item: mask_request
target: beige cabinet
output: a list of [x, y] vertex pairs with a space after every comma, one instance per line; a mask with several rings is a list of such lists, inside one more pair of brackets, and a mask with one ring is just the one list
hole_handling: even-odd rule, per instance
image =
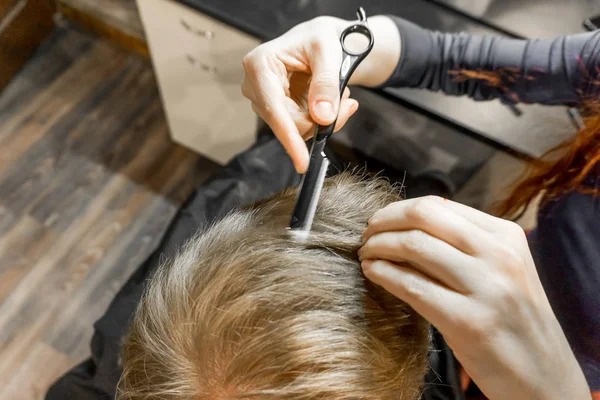
[[241, 95], [241, 85], [243, 78], [242, 57], [259, 44], [258, 40], [190, 8], [170, 0], [137, 0], [170, 130], [173, 140], [219, 163], [225, 163], [238, 153], [246, 149], [254, 142], [257, 124], [257, 118], [251, 109], [250, 103]]

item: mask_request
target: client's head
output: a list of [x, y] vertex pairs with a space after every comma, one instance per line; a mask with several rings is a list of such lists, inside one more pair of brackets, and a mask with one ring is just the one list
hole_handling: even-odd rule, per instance
[[166, 263], [154, 274], [132, 322], [123, 350], [123, 374], [120, 384], [120, 398], [125, 399], [365, 399], [418, 399], [425, 370], [428, 341], [427, 324], [404, 303], [368, 281], [362, 275], [357, 253], [367, 221], [377, 210], [399, 198], [399, 193], [383, 180], [364, 179], [342, 174], [325, 182], [310, 238], [298, 241], [286, 229], [294, 205], [296, 190], [287, 190], [267, 200], [232, 213], [192, 240], [173, 260]]

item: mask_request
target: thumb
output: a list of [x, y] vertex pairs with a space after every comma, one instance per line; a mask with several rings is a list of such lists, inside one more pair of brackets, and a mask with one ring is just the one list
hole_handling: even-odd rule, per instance
[[309, 109], [311, 117], [317, 124], [326, 125], [333, 123], [337, 116], [340, 101], [339, 80], [339, 74], [342, 58], [342, 52], [340, 43], [333, 34], [328, 40], [320, 39], [318, 43], [314, 44], [311, 49], [311, 66], [312, 76], [308, 95]]

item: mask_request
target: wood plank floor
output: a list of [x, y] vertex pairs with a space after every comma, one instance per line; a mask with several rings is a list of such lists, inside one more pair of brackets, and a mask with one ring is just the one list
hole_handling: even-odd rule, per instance
[[42, 399], [48, 386], [67, 369], [87, 356], [93, 323], [103, 312], [116, 291], [156, 244], [178, 207], [196, 185], [216, 170], [218, 166], [170, 142], [153, 74], [149, 61], [72, 30], [58, 30], [0, 96], [0, 399], [23, 400]]

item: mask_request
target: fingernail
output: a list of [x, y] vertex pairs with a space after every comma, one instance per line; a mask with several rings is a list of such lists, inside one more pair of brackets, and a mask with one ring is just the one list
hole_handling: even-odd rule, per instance
[[363, 251], [362, 248], [360, 248], [357, 253], [359, 260], [361, 260]]
[[334, 114], [333, 105], [331, 102], [327, 101], [320, 101], [316, 103], [315, 108], [315, 112], [317, 117], [321, 119], [326, 121], [331, 120], [335, 117]]

